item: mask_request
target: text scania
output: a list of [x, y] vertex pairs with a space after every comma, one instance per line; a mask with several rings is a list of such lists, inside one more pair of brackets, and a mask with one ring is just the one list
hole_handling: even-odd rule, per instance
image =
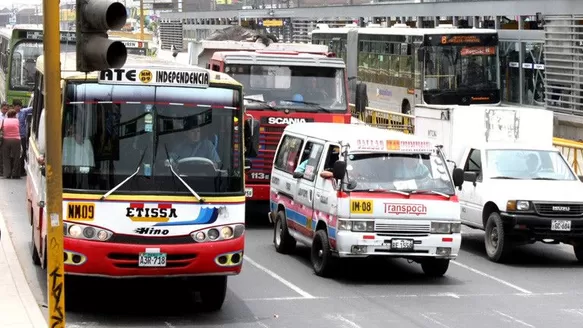
[[274, 117], [269, 117], [268, 119], [268, 123], [271, 124], [288, 124], [301, 123], [305, 123], [307, 122], [306, 119], [302, 118], [294, 118]]
[[186, 72], [164, 71], [156, 71], [156, 82], [161, 83], [171, 83], [186, 84], [201, 85], [205, 85], [209, 84], [209, 74], [205, 72]]
[[388, 203], [384, 203], [384, 207], [385, 213], [390, 214], [397, 214], [395, 215], [404, 214], [412, 214], [417, 216], [427, 214], [427, 207], [422, 204], [404, 204]]

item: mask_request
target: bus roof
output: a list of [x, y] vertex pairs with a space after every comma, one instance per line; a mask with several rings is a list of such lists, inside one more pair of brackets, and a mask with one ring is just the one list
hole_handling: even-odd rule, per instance
[[[135, 55], [128, 55], [124, 69], [161, 69], [188, 70], [195, 69], [201, 71], [205, 71], [209, 73], [209, 82], [215, 84], [227, 84], [237, 86], [242, 86], [240, 83], [227, 74], [208, 70], [203, 68], [186, 65], [154, 57]], [[97, 80], [98, 76], [98, 72], [93, 72], [86, 74], [76, 70], [76, 52], [66, 52], [61, 54], [61, 78], [71, 80], [82, 79]], [[36, 69], [41, 72], [44, 72], [44, 54], [38, 57], [36, 64]]]
[[212, 58], [216, 60], [223, 60], [226, 64], [259, 65], [271, 65], [280, 66], [284, 65], [293, 66], [303, 66], [326, 67], [345, 68], [345, 63], [341, 58], [331, 57], [319, 54], [302, 53], [292, 52], [275, 52], [266, 50], [264, 51], [235, 51], [215, 52]]
[[203, 40], [199, 42], [204, 49], [214, 49], [215, 51], [228, 50], [233, 51], [240, 50], [248, 50], [252, 51], [255, 50], [288, 51], [293, 51], [311, 53], [324, 53], [328, 52], [328, 47], [324, 45], [307, 44], [297, 43], [272, 43], [267, 46], [259, 42], [242, 41], [226, 40], [222, 41], [214, 40]]
[[411, 35], [416, 36], [450, 34], [496, 34], [497, 30], [493, 29], [457, 28], [450, 25], [446, 25], [441, 27], [429, 28], [412, 28], [402, 24], [396, 24], [396, 26], [390, 27], [339, 27], [337, 28], [321, 27], [312, 31], [312, 35], [317, 34], [345, 34], [351, 30], [357, 30], [359, 34], [374, 35]]
[[[433, 151], [435, 146], [429, 139], [414, 135], [392, 130], [377, 128], [362, 124], [313, 123], [297, 123], [288, 125], [284, 130], [287, 132], [310, 137], [324, 141], [348, 143], [351, 151], [379, 151], [383, 152], [392, 151], [399, 151], [420, 152], [427, 153]], [[395, 140], [399, 146], [395, 147]]]

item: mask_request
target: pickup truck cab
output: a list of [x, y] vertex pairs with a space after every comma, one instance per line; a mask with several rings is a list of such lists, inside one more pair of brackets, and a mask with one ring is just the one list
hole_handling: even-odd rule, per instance
[[460, 208], [454, 187], [463, 183], [462, 169], [457, 169], [450, 175], [441, 151], [427, 139], [408, 134], [361, 125], [347, 125], [328, 123], [297, 123], [286, 127], [276, 151], [270, 186], [270, 206], [269, 219], [274, 225], [274, 245], [278, 253], [290, 253], [298, 242], [311, 248], [311, 263], [316, 274], [322, 276], [331, 274], [337, 261], [344, 258], [401, 257], [420, 263], [424, 272], [430, 276], [441, 276], [446, 273], [450, 260], [457, 257], [461, 242]]
[[464, 225], [485, 231], [484, 243], [487, 256], [491, 261], [502, 262], [509, 260], [515, 246], [540, 242], [551, 244], [565, 243], [572, 245], [577, 259], [583, 263], [583, 184], [559, 150], [552, 146], [553, 130], [553, 113], [543, 109], [513, 107], [471, 108], [467, 106], [452, 107], [447, 109], [419, 106], [415, 108], [416, 119], [415, 134], [430, 136], [443, 146], [444, 153], [448, 155], [450, 161], [463, 170], [463, 185], [456, 187], [461, 209], [461, 220]]

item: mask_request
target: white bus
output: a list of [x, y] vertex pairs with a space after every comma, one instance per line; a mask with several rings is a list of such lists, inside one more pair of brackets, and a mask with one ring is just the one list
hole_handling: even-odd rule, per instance
[[[326, 45], [346, 62], [349, 81], [354, 81], [356, 77], [366, 84], [366, 93], [370, 107], [408, 113], [416, 104], [449, 105], [500, 104], [499, 62], [498, 51], [498, 34], [496, 30], [488, 29], [464, 29], [446, 25], [435, 28], [411, 28], [404, 24], [397, 24], [392, 27], [358, 27], [354, 25], [338, 28], [330, 28], [325, 25], [320, 25], [312, 33], [312, 43]], [[355, 101], [355, 84], [351, 83], [351, 102]]]

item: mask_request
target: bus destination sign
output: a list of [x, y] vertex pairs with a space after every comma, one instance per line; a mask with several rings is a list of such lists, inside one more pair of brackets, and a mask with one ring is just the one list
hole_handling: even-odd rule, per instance
[[449, 34], [427, 35], [425, 37], [425, 46], [483, 46], [487, 47], [492, 46], [498, 46], [498, 38], [496, 33], [476, 33], [474, 34]]
[[[75, 42], [76, 40], [76, 33], [71, 31], [61, 31], [60, 36], [60, 41], [63, 42]], [[26, 39], [39, 40], [43, 40], [44, 34], [42, 30], [36, 30], [32, 31], [28, 30], [30, 31], [26, 31]]]
[[113, 69], [101, 71], [99, 75], [98, 82], [104, 84], [146, 85], [171, 86], [181, 86], [201, 88], [209, 88], [209, 73], [204, 70], [183, 69], [179, 70], [167, 69], [124, 69]]

